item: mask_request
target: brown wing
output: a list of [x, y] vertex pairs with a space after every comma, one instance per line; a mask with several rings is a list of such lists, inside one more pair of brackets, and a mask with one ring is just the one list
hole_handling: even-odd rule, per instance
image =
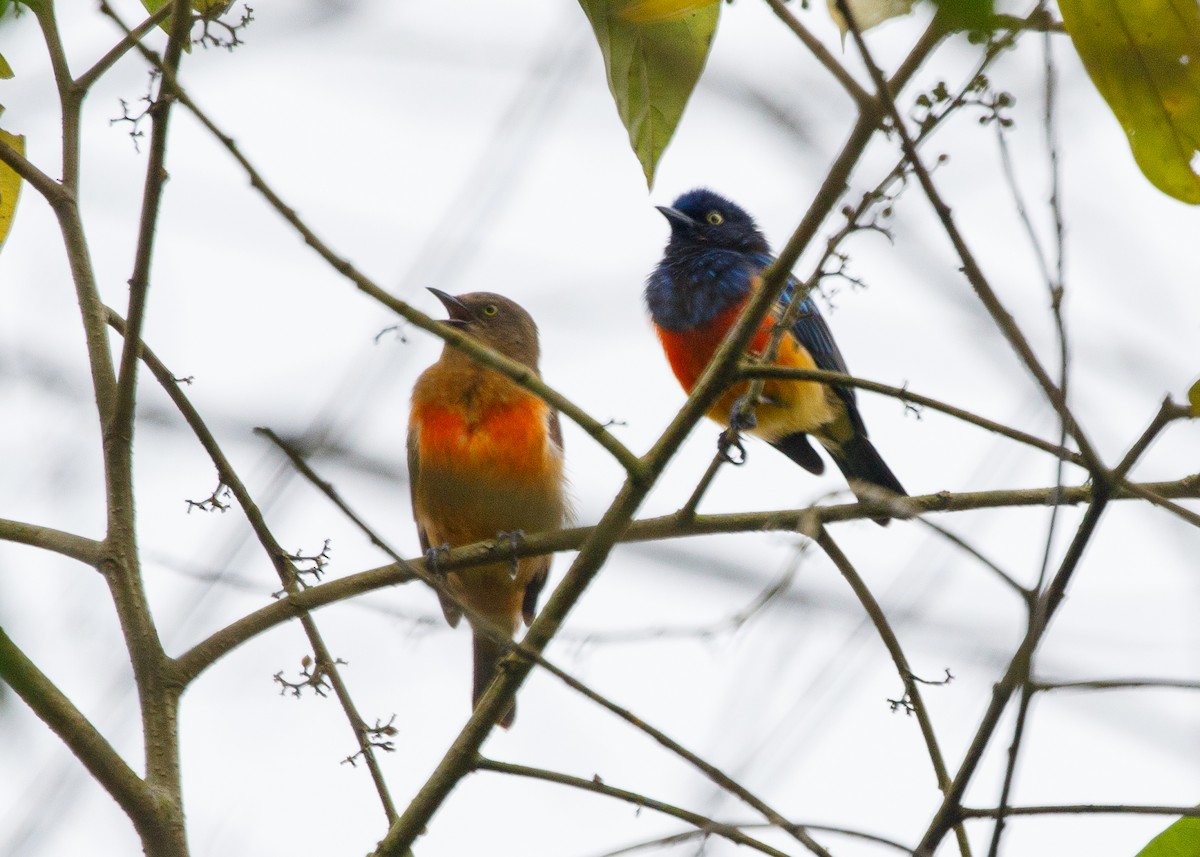
[[[420, 521], [419, 509], [418, 486], [420, 465], [419, 450], [419, 426], [410, 425], [407, 441], [407, 455], [412, 509], [423, 554], [430, 556], [430, 541], [426, 532]], [[462, 615], [461, 609], [442, 593], [438, 592], [439, 601], [446, 620], [453, 627], [457, 627]]]
[[564, 449], [559, 413], [555, 410], [549, 411], [548, 426], [548, 431], [550, 440], [557, 448], [561, 455]]
[[[546, 584], [551, 562], [551, 557], [539, 557], [534, 561], [540, 564], [527, 585], [523, 596], [522, 609], [522, 615], [526, 626], [531, 625], [536, 612], [538, 599]], [[548, 434], [551, 442], [557, 449], [561, 456], [564, 446], [559, 413], [555, 410], [550, 410], [548, 418]]]
[[550, 564], [550, 556], [533, 558], [527, 562], [538, 562], [539, 566], [528, 583], [524, 592], [522, 604], [522, 616], [526, 625], [531, 625], [536, 612], [538, 599], [547, 581]]

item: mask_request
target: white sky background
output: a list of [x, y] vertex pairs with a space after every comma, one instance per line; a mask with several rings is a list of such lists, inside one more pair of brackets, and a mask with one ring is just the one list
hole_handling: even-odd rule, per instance
[[[764, 5], [746, 0], [725, 8], [709, 65], [649, 196], [613, 107], [587, 19], [573, 2], [263, 3], [237, 52], [197, 50], [185, 59], [184, 85], [318, 234], [393, 294], [439, 316], [443, 310], [424, 289], [501, 291], [525, 305], [541, 325], [545, 377], [643, 453], [683, 401], [645, 317], [640, 290], [669, 232], [653, 206], [704, 184], [744, 204], [778, 248], [795, 227], [854, 119], [849, 101]], [[902, 687], [889, 658], [840, 575], [816, 549], [805, 552], [788, 591], [735, 632], [723, 624], [795, 561], [800, 536], [755, 534], [618, 548], [548, 653], [554, 661], [732, 774], [787, 816], [916, 842], [940, 799], [914, 718], [888, 711]], [[387, 561], [250, 430], [259, 424], [328, 444], [312, 462], [393, 545], [417, 554], [403, 462], [409, 388], [441, 346], [421, 332], [373, 341], [395, 319], [327, 267], [255, 193], [230, 157], [184, 110], [176, 111], [145, 338], [187, 388], [286, 546], [312, 552], [332, 538], [334, 577]], [[1195, 243], [1200, 213], [1158, 193], [1138, 174], [1122, 134], [1060, 36], [1058, 56], [1073, 408], [1106, 460], [1114, 465], [1169, 392], [1179, 400], [1200, 371], [1200, 318]], [[363, 855], [386, 830], [366, 769], [339, 764], [355, 743], [334, 699], [281, 697], [271, 675], [296, 672], [308, 646], [295, 624], [264, 634], [219, 662], [186, 693], [182, 714], [186, 806], [194, 855]], [[26, 187], [0, 268], [0, 515], [101, 537], [104, 524], [99, 439], [74, 294], [49, 207]], [[894, 246], [873, 233], [851, 239], [852, 269], [870, 288], [837, 290], [828, 318], [854, 373], [925, 393], [1052, 440], [1055, 416], [974, 297], [916, 186], [898, 202]], [[1050, 679], [1200, 676], [1198, 534], [1165, 512], [1121, 502], [1110, 507], [1036, 663]], [[951, 669], [954, 683], [924, 692], [952, 771], [1024, 626], [1019, 601], [976, 562], [917, 523], [855, 523], [832, 531], [887, 610], [916, 671], [932, 679]], [[188, 515], [184, 500], [208, 497], [215, 471], [161, 391], [143, 375], [137, 438], [139, 528], [150, 594], [167, 648], [174, 655], [269, 599], [279, 585], [239, 512]], [[1153, 691], [1046, 694], [1035, 700], [1013, 800], [1019, 803], [1193, 803], [1200, 793], [1200, 694]], [[415, 583], [321, 610], [318, 622], [366, 719], [396, 718], [396, 751], [381, 758], [394, 798], [404, 805], [437, 763], [469, 714], [469, 633], [444, 627], [434, 598]], [[130, 671], [105, 586], [88, 568], [20, 546], [0, 543], [0, 623], [140, 770], [141, 742]], [[419, 857], [481, 853], [587, 857], [684, 829], [681, 823], [596, 795], [480, 772], [461, 783], [418, 844]], [[522, 690], [516, 726], [488, 739], [486, 756], [592, 777], [725, 820], [758, 820], [681, 761], [538, 671]], [[0, 705], [0, 856], [135, 855], [141, 849], [126, 818], [42, 724], [10, 693]], [[999, 170], [995, 132], [966, 110], [923, 150], [952, 156], [934, 175], [992, 283], [1049, 366], [1056, 350], [1045, 290]], [[1049, 485], [1056, 469], [1049, 457], [929, 411], [916, 420], [892, 399], [859, 395], [875, 443], [912, 494]], [[144, 64], [131, 56], [106, 77], [87, 101], [83, 206], [104, 299], [125, 307], [145, 160], [113, 117], [146, 92]], [[57, 176], [58, 112], [35, 23], [31, 15], [0, 28], [0, 48], [18, 74], [0, 87], [6, 129], [26, 134], [31, 158]], [[835, 467], [817, 479], [756, 442], [745, 467], [723, 469], [702, 512], [797, 508], [846, 489]], [[1018, 97], [1012, 143], [1022, 188], [1043, 238], [1050, 235], [1040, 113], [1040, 35], [994, 66], [992, 80]], [[1012, 820], [1004, 854], [1132, 854], [1168, 821], [1154, 816]], [[1035, 509], [935, 517], [1022, 581], [1037, 578], [1050, 511]], [[565, 435], [580, 523], [594, 523], [621, 485], [620, 468], [569, 422]], [[640, 513], [667, 514], [683, 503], [711, 457], [716, 430], [697, 428]], [[1174, 425], [1133, 472], [1139, 479], [1171, 479], [1197, 471], [1200, 425]], [[78, 72], [116, 40], [117, 31], [88, 4], [61, 4], [61, 24]], [[942, 47], [919, 80], [959, 84], [979, 50], [959, 37]], [[994, 804], [1011, 729], [1002, 727], [967, 797], [970, 805]], [[888, 24], [869, 37], [892, 68], [923, 28], [924, 17]], [[879, 139], [852, 180], [851, 203], [895, 162], [895, 144]], [[825, 834], [838, 857], [899, 852]], [[820, 3], [802, 17], [838, 54], [837, 35]], [[1081, 512], [1066, 510], [1053, 556], [1058, 557]], [[733, 854], [733, 845], [712, 839], [705, 854]], [[790, 853], [801, 849], [786, 836], [762, 834]], [[970, 827], [985, 854], [990, 825]], [[123, 2], [125, 20], [141, 20], [138, 3]], [[696, 842], [665, 853], [697, 854]]]

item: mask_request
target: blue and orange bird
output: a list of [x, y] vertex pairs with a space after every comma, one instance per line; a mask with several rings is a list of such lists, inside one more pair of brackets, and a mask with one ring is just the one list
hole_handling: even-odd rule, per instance
[[[561, 528], [569, 514], [560, 424], [557, 412], [534, 394], [447, 343], [438, 361], [423, 372], [414, 386], [408, 433], [408, 457], [413, 511], [423, 551], [457, 547], [493, 538]], [[476, 624], [486, 621], [493, 632], [513, 637], [522, 619], [530, 625], [550, 568], [550, 556], [535, 556], [447, 572], [446, 581], [450, 590], [480, 618], [472, 618], [474, 672], [472, 701], [477, 702], [494, 677], [506, 648]], [[538, 330], [530, 314], [514, 302], [494, 293], [480, 292], [455, 296], [430, 288], [448, 310], [450, 324], [502, 354], [526, 366], [540, 378]], [[443, 596], [442, 609], [450, 626], [457, 626], [463, 611]], [[512, 725], [515, 705], [497, 721], [504, 727]]]
[[[685, 391], [690, 392], [742, 312], [752, 293], [761, 286], [761, 272], [774, 261], [767, 241], [752, 218], [742, 208], [710, 190], [696, 189], [681, 195], [672, 206], [657, 208], [670, 222], [671, 234], [662, 259], [647, 280], [645, 297], [652, 320], [671, 367]], [[767, 379], [749, 429], [811, 473], [822, 474], [825, 465], [808, 440], [809, 434], [818, 440], [851, 484], [869, 483], [900, 495], [907, 494], [868, 438], [853, 388], [802, 380]], [[847, 366], [826, 323], [809, 295], [805, 297], [791, 326], [782, 336], [774, 363], [781, 366], [834, 371], [848, 374]], [[788, 306], [799, 283], [790, 277], [786, 288], [753, 337], [748, 351], [762, 354], [773, 328]], [[731, 411], [748, 386], [745, 381], [726, 390], [707, 415], [724, 426], [729, 424]]]

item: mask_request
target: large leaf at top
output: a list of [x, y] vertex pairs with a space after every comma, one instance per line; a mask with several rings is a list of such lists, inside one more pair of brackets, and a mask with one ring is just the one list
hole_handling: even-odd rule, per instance
[[1184, 817], [1177, 821], [1153, 839], [1135, 857], [1200, 857], [1200, 817]]
[[[9, 231], [13, 219], [21, 185], [21, 178], [6, 164], [0, 161], [0, 248], [2, 248]], [[24, 154], [24, 137], [12, 134], [0, 129], [0, 139], [20, 153]]]
[[1145, 176], [1161, 191], [1190, 204], [1200, 204], [1200, 177], [1193, 169], [1200, 146], [1200, 5], [1194, 0], [1059, 0], [1062, 19], [1091, 78], [1127, 134], [1134, 158]]
[[719, 15], [719, 0], [579, 0], [593, 27], [604, 60], [609, 84], [619, 115], [629, 134], [631, 145], [643, 168], [648, 185], [652, 187], [657, 163], [673, 134], [706, 61]]

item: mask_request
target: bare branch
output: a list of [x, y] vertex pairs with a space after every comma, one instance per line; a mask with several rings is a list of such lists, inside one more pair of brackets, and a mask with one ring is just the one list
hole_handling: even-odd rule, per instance
[[[417, 572], [428, 574], [423, 557], [381, 566], [308, 588], [297, 595], [275, 601], [217, 631], [176, 659], [176, 667], [185, 684], [242, 643], [304, 612], [382, 588], [403, 584], [418, 578]], [[618, 539], [620, 544], [723, 533], [779, 531], [796, 533], [801, 524], [817, 526], [876, 517], [882, 513], [879, 507], [858, 503], [818, 506], [792, 510], [696, 516], [683, 522], [675, 514], [631, 522]], [[1026, 506], [1075, 505], [1092, 502], [1095, 497], [1090, 484], [1058, 490], [1054, 487], [954, 494], [947, 492], [903, 499], [908, 515]], [[522, 557], [579, 549], [593, 536], [595, 527], [580, 527], [549, 533], [527, 534], [510, 553]], [[454, 549], [438, 558], [440, 571], [458, 570], [494, 562], [497, 542], [491, 540]], [[1138, 485], [1165, 496], [1200, 498], [1200, 473], [1173, 482]], [[1135, 499], [1135, 493], [1119, 488], [1113, 500]]]
[[[172, 104], [175, 100], [168, 78], [163, 76], [156, 96], [148, 109], [152, 124], [150, 149], [146, 170], [133, 271], [129, 281], [130, 293], [126, 322], [126, 332], [119, 366], [115, 411], [105, 426], [106, 447], [113, 443], [127, 449], [132, 445], [133, 419], [140, 339], [150, 281], [150, 271], [164, 185], [166, 180], [166, 154]], [[174, 12], [164, 65], [170, 71], [169, 80], [175, 80], [185, 44], [191, 25], [191, 2], [172, 2], [164, 6]]]
[[774, 13], [797, 37], [817, 60], [838, 82], [861, 110], [868, 108], [872, 98], [818, 38], [810, 32], [781, 0], [766, 0]]
[[984, 429], [1049, 453], [1061, 459], [1086, 468], [1085, 460], [1077, 453], [1053, 443], [938, 400], [909, 391], [906, 387], [896, 387], [840, 373], [816, 369], [805, 369], [751, 364], [742, 368], [741, 375], [747, 378], [795, 378], [801, 380], [817, 380], [866, 390], [895, 398], [903, 402], [928, 407]]
[[905, 155], [963, 264], [963, 271], [972, 287], [1005, 337], [1068, 427], [1090, 469], [1095, 472], [1103, 469], [1103, 464], [1072, 415], [1060, 388], [1051, 380], [1011, 315], [1005, 308], [991, 287], [957, 227], [948, 205], [943, 201], [923, 163], [881, 71], [872, 56], [845, 0], [837, 0], [838, 9], [845, 16], [857, 46], [870, 73], [878, 94], [901, 142]]
[[26, 181], [46, 199], [54, 209], [70, 199], [68, 192], [56, 181], [44, 173], [23, 155], [11, 146], [7, 141], [0, 139], [0, 161], [10, 168]]
[[1150, 688], [1167, 689], [1200, 690], [1200, 680], [1169, 679], [1126, 678], [1122, 679], [1102, 679], [1067, 681], [1030, 680], [1028, 686], [1032, 691], [1072, 690], [1117, 690]]
[[475, 766], [477, 770], [530, 778], [550, 782], [623, 800], [640, 808], [644, 807], [684, 821], [696, 827], [698, 831], [706, 835], [716, 835], [760, 853], [780, 857], [788, 857], [787, 854], [745, 834], [736, 827], [720, 823], [694, 812], [626, 790], [607, 785], [597, 776], [589, 780], [557, 772], [515, 764], [495, 761], [479, 757]]
[[157, 808], [146, 784], [139, 778], [95, 727], [0, 628], [0, 676], [65, 744], [96, 780], [121, 807], [141, 833], [156, 824]]
[[[76, 80], [76, 86], [85, 91], [89, 90], [96, 81], [169, 16], [172, 8], [171, 3], [164, 3], [157, 11], [131, 30], [126, 30], [124, 37], [89, 69]], [[105, 0], [101, 0], [100, 8], [103, 13], [115, 18], [111, 8]]]
[[242, 153], [233, 138], [221, 131], [180, 86], [172, 73], [157, 55], [139, 44], [138, 48], [148, 60], [163, 73], [164, 84], [170, 84], [176, 97], [226, 149], [247, 174], [252, 185], [268, 202], [332, 268], [352, 282], [358, 289], [404, 318], [413, 325], [429, 332], [488, 367], [494, 369], [541, 398], [574, 422], [618, 460], [629, 474], [639, 481], [645, 477], [645, 469], [641, 461], [607, 430], [608, 425], [593, 418], [571, 400], [547, 385], [526, 366], [510, 359], [444, 323], [433, 319], [387, 293], [346, 259], [336, 254], [266, 182], [258, 171]]
[[[1077, 804], [1071, 805], [1019, 806], [1007, 807], [1007, 815], [1022, 816], [1064, 814], [1075, 815], [1098, 814], [1137, 814], [1168, 815], [1186, 817], [1200, 817], [1200, 807], [1187, 806], [1118, 804]], [[993, 808], [972, 808], [964, 807], [959, 811], [963, 819], [996, 817], [997, 810]]]
[[[271, 561], [288, 595], [293, 599], [304, 591], [299, 585], [296, 571], [288, 554], [279, 544], [271, 532], [261, 511], [202, 419], [183, 392], [176, 378], [145, 344], [139, 342], [136, 350], [178, 409], [216, 466], [220, 482], [229, 488], [245, 515], [261, 545]], [[337, 661], [328, 650], [310, 614], [302, 609], [297, 615], [312, 647], [317, 663], [329, 679], [354, 732], [361, 753], [366, 761], [389, 823], [396, 819], [396, 811], [380, 769], [375, 758], [367, 724], [358, 712], [337, 667]], [[175, 673], [181, 688], [194, 679], [195, 674], [175, 663]], [[126, 324], [116, 313], [109, 310], [109, 321], [122, 335], [126, 335]]]
[[101, 542], [52, 528], [6, 519], [0, 519], [0, 540], [24, 544], [57, 553], [93, 567], [97, 567], [101, 558], [103, 546]]
[[[905, 689], [905, 708], [916, 716], [936, 778], [938, 787], [945, 795], [950, 791], [951, 781], [928, 711], [923, 701], [918, 681], [883, 610], [852, 564], [823, 527], [816, 535], [816, 541], [845, 578], [862, 605], [894, 663]], [[955, 827], [962, 855], [969, 855], [971, 851], [964, 827], [957, 823]]]

